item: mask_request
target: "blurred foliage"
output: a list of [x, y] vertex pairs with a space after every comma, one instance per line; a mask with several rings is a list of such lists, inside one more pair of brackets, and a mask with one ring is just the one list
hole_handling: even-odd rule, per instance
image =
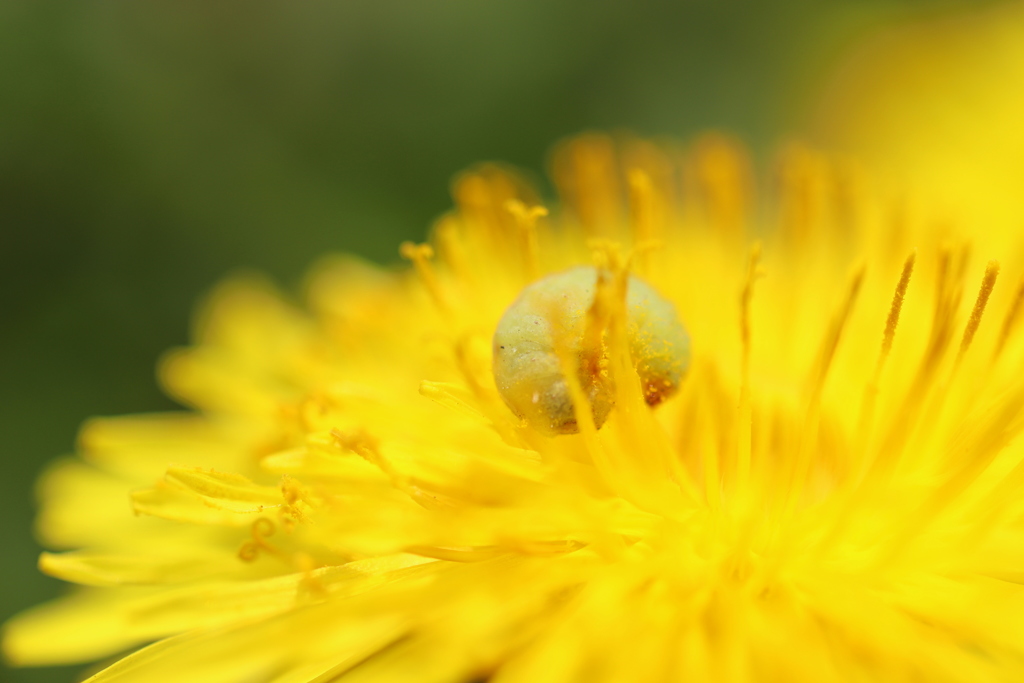
[[[431, 219], [448, 206], [447, 183], [454, 172], [481, 159], [502, 159], [541, 174], [544, 156], [553, 140], [584, 129], [625, 127], [641, 134], [684, 138], [708, 126], [733, 130], [761, 151], [790, 130], [829, 67], [848, 44], [885, 22], [957, 3], [902, 0], [691, 0], [687, 2], [606, 0], [385, 0], [274, 2], [267, 0], [165, 0], [145, 3], [8, 0], [0, 5], [0, 442], [5, 465], [0, 500], [5, 545], [0, 561], [0, 619], [59, 592], [61, 586], [35, 572], [36, 546], [31, 538], [32, 482], [49, 458], [71, 451], [77, 426], [86, 416], [171, 409], [153, 381], [153, 363], [163, 349], [186, 342], [188, 314], [196, 299], [226, 272], [243, 267], [260, 269], [292, 288], [309, 262], [328, 250], [351, 251], [381, 262], [394, 261], [399, 240], [422, 237]], [[77, 667], [46, 671], [0, 671], [3, 681], [73, 680]]]

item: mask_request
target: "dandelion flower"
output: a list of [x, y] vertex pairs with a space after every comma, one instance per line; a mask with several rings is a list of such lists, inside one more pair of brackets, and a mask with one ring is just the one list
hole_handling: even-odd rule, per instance
[[[160, 368], [167, 390], [194, 412], [92, 420], [82, 429], [78, 457], [56, 462], [42, 479], [39, 534], [56, 552], [41, 556], [43, 571], [81, 586], [65, 598], [18, 616], [7, 624], [2, 647], [10, 661], [28, 665], [116, 658], [90, 681], [496, 681], [1024, 681], [1024, 447], [1024, 342], [1017, 330], [1024, 296], [1019, 263], [990, 261], [949, 225], [910, 220], [874, 194], [865, 175], [798, 146], [783, 151], [768, 196], [759, 200], [743, 149], [725, 136], [707, 135], [687, 152], [593, 134], [560, 144], [551, 164], [561, 200], [544, 209], [529, 186], [505, 168], [483, 165], [455, 179], [456, 210], [438, 220], [428, 244], [401, 247], [412, 267], [386, 271], [349, 258], [328, 259], [312, 271], [303, 308], [292, 304], [259, 279], [235, 279], [215, 290], [198, 318], [194, 346], [168, 354]], [[499, 322], [516, 300], [551, 330], [545, 338], [520, 328], [515, 339], [545, 340], [551, 372], [494, 363]], [[563, 401], [541, 406], [546, 417], [568, 407], [572, 418], [548, 434], [498, 386], [500, 379], [562, 392]], [[518, 298], [533, 285], [575, 302], [576, 325], [562, 324], [568, 308]], [[633, 316], [665, 315], [649, 327]], [[654, 293], [637, 304], [637, 286]]]

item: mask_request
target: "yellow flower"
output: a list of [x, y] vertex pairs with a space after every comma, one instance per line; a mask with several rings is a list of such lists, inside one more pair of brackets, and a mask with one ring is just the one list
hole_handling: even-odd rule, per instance
[[[382, 270], [345, 257], [326, 260], [309, 277], [306, 308], [296, 307], [259, 280], [234, 280], [217, 289], [199, 317], [195, 346], [169, 354], [160, 367], [167, 389], [197, 412], [96, 420], [84, 426], [79, 457], [56, 463], [42, 480], [39, 531], [46, 543], [70, 552], [42, 555], [42, 570], [83, 586], [67, 597], [17, 617], [5, 627], [4, 652], [16, 664], [93, 661], [153, 642], [95, 674], [98, 681], [667, 681], [1024, 681], [1024, 446], [1015, 440], [1024, 425], [1024, 342], [1017, 330], [1024, 289], [944, 224], [892, 219], [891, 203], [875, 196], [864, 174], [794, 146], [779, 158], [774, 193], [759, 202], [743, 150], [721, 135], [701, 138], [686, 155], [644, 142], [589, 135], [561, 144], [552, 161], [562, 202], [548, 217], [526, 183], [495, 165], [464, 173], [453, 185], [458, 208], [437, 222], [429, 245], [403, 245], [412, 270]], [[573, 401], [578, 433], [544, 436], [506, 407], [492, 373], [492, 336], [506, 307], [536, 278], [596, 260], [603, 270], [585, 323], [602, 350], [598, 366], [613, 403], [598, 429], [579, 378], [584, 354], [554, 334], [554, 350]], [[692, 341], [692, 358], [677, 394], [651, 409], [630, 355], [625, 306], [627, 267], [674, 305]]]

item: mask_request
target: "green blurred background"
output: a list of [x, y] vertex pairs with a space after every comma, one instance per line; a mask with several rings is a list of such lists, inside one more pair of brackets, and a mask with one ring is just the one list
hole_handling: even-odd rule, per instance
[[[686, 137], [708, 126], [736, 131], [760, 151], [795, 130], [829, 69], [849, 45], [888, 23], [947, 9], [956, 3], [927, 0], [692, 0], [683, 2], [588, 0], [367, 0], [280, 2], [261, 0], [107, 1], [4, 0], [0, 5], [0, 421], [2, 552], [0, 556], [0, 620], [62, 590], [35, 570], [32, 482], [48, 460], [72, 449], [77, 427], [89, 415], [173, 409], [156, 385], [152, 366], [163, 349], [185, 343], [192, 304], [220, 277], [236, 268], [257, 268], [292, 288], [309, 262], [328, 250], [351, 251], [382, 262], [395, 261], [398, 242], [422, 237], [431, 219], [446, 208], [451, 174], [481, 159], [503, 159], [541, 174], [548, 145], [560, 137], [589, 128], [626, 128], [645, 135]], [[2, 681], [70, 681], [80, 667], [46, 670], [0, 670]]]

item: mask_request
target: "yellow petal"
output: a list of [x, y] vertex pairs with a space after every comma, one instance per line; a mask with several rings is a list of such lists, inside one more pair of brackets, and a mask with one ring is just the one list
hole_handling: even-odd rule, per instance
[[310, 602], [356, 595], [390, 585], [405, 578], [432, 571], [435, 564], [430, 560], [409, 555], [399, 555], [258, 580], [206, 582], [163, 590], [146, 588], [83, 589], [63, 599], [37, 607], [14, 618], [5, 627], [3, 645], [5, 656], [17, 665], [53, 664], [85, 661], [112, 654], [131, 646], [192, 629], [211, 629], [296, 609]]
[[143, 585], [185, 582], [226, 573], [239, 568], [238, 556], [223, 551], [219, 553], [197, 554], [194, 547], [164, 556], [149, 556], [136, 554], [120, 555], [87, 551], [78, 551], [58, 554], [42, 553], [39, 562], [40, 570], [52, 576], [71, 582], [89, 586]]
[[262, 435], [252, 425], [239, 421], [217, 420], [189, 413], [169, 413], [111, 418], [94, 418], [85, 424], [79, 434], [79, 445], [86, 459], [111, 471], [136, 479], [141, 483], [148, 483], [163, 474], [169, 463], [235, 469], [244, 468], [249, 457], [245, 442], [257, 442]]

